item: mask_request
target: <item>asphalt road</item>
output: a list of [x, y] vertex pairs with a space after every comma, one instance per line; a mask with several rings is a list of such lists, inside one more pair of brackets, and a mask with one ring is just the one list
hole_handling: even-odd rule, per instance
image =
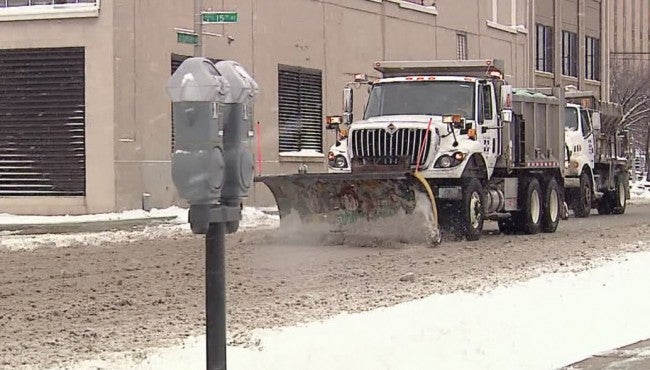
[[[227, 237], [229, 339], [231, 344], [252, 345], [247, 334], [254, 328], [281, 326], [328, 317], [342, 311], [350, 312], [368, 310], [438, 293], [494, 287], [506, 283], [530, 278], [546, 272], [582, 270], [613, 258], [621, 252], [650, 251], [650, 206], [629, 206], [627, 214], [618, 216], [592, 216], [586, 219], [572, 219], [562, 222], [556, 234], [499, 236], [494, 222], [487, 222], [485, 235], [477, 242], [446, 242], [435, 249], [410, 242], [403, 237], [348, 240], [344, 245], [325, 240], [287, 238], [276, 230], [243, 232]], [[70, 361], [97, 357], [103, 353], [118, 351], [138, 352], [139, 348], [177, 344], [185, 336], [203, 333], [203, 268], [204, 238], [180, 235], [175, 238], [54, 248], [42, 248], [31, 251], [0, 251], [0, 368], [14, 369], [23, 366], [41, 368]]]

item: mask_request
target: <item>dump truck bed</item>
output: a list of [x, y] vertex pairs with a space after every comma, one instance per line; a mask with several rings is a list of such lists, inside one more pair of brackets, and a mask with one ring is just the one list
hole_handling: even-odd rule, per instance
[[545, 168], [559, 168], [562, 173], [565, 153], [564, 120], [564, 111], [565, 101], [562, 93], [558, 88], [555, 95], [550, 95], [535, 90], [513, 89], [512, 103], [515, 115], [520, 115], [523, 121], [516, 120], [502, 128], [501, 142], [503, 157], [497, 164], [498, 167], [514, 168], [518, 167]]

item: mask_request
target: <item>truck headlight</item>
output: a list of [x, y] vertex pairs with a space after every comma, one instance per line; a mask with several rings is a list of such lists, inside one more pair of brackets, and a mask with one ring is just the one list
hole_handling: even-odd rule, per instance
[[445, 154], [439, 157], [434, 166], [436, 168], [448, 168], [457, 166], [462, 163], [465, 158], [465, 153], [461, 152], [456, 152], [450, 155]]
[[342, 155], [339, 155], [335, 157], [334, 164], [336, 168], [346, 168], [347, 166], [347, 162], [346, 158]]
[[451, 167], [453, 161], [451, 157], [447, 155], [444, 155], [440, 157], [436, 163], [435, 167], [437, 167], [446, 168]]

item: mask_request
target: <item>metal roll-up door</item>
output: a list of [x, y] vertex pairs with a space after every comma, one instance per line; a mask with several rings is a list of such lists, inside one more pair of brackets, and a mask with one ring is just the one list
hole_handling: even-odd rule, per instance
[[8, 49], [0, 50], [0, 196], [85, 196], [85, 60], [83, 47], [58, 48]]
[[322, 152], [322, 72], [318, 70], [280, 65], [278, 77], [279, 113], [278, 117], [279, 127], [279, 152], [294, 152], [307, 149]]

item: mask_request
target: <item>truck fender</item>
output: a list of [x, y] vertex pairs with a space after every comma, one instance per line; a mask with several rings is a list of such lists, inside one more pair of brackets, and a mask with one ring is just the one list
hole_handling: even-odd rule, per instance
[[580, 174], [581, 177], [582, 173], [586, 173], [591, 180], [592, 195], [594, 193], [595, 193], [597, 185], [596, 183], [595, 185], [595, 180], [594, 176], [593, 171], [589, 166], [590, 165], [585, 164], [582, 169], [582, 170]]
[[485, 160], [481, 154], [473, 154], [467, 161], [461, 177], [466, 178], [470, 177], [473, 178], [477, 178], [482, 181], [487, 180], [488, 175], [487, 166]]

